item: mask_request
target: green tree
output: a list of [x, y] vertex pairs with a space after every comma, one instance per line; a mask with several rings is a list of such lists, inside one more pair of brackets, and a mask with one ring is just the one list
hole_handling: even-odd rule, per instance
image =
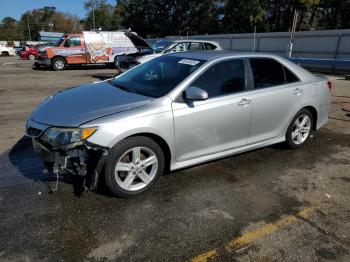
[[113, 20], [113, 13], [114, 9], [112, 5], [111, 5], [105, 0], [88, 0], [84, 5], [85, 8], [88, 12], [87, 17], [85, 21], [86, 25], [87, 28], [92, 29], [102, 28], [104, 30], [115, 30], [117, 29], [112, 27], [114, 27]]
[[21, 40], [23, 39], [23, 35], [20, 29], [20, 27], [18, 21], [17, 21], [11, 17], [6, 17], [1, 21], [0, 28], [0, 39], [3, 40], [13, 41], [16, 40]]

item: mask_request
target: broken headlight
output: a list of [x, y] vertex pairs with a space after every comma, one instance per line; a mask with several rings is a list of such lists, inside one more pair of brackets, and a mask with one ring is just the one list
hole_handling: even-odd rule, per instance
[[65, 146], [66, 145], [78, 142], [85, 140], [91, 136], [97, 129], [97, 127], [83, 128], [59, 128], [53, 127], [46, 130], [41, 139], [45, 141], [55, 147]]

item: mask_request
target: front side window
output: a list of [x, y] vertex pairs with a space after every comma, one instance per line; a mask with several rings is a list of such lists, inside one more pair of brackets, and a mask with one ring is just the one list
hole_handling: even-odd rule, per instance
[[174, 56], [161, 56], [138, 66], [131, 70], [124, 73], [113, 80], [110, 83], [118, 88], [122, 89], [129, 92], [152, 97], [161, 97], [168, 93], [189, 75], [202, 65], [206, 60], [190, 59], [186, 59]]
[[254, 79], [254, 89], [266, 88], [284, 84], [298, 81], [298, 78], [288, 69], [274, 59], [264, 58], [250, 58], [250, 63]]
[[192, 86], [200, 88], [204, 90], [208, 93], [208, 98], [229, 94], [240, 92], [245, 90], [245, 74], [244, 61], [241, 59], [234, 59], [216, 63], [213, 65], [198, 77], [191, 85]]
[[72, 36], [74, 37], [70, 37], [66, 40], [65, 45], [66, 47], [70, 47], [81, 46], [81, 41], [79, 36]]

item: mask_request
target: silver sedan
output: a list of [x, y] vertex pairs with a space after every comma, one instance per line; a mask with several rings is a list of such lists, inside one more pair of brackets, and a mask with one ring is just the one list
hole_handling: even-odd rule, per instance
[[33, 138], [34, 147], [38, 154], [44, 161], [46, 170], [59, 174], [67, 172], [86, 177], [91, 189], [96, 189], [98, 181], [103, 177], [109, 189], [117, 196], [126, 197], [139, 194], [149, 189], [164, 172], [171, 171], [250, 150], [282, 142], [292, 149], [300, 148], [307, 142], [312, 132], [318, 129], [327, 122], [330, 103], [330, 94], [331, 84], [326, 78], [314, 75], [284, 58], [270, 54], [215, 52], [187, 52], [165, 55], [140, 65], [115, 78], [101, 82], [83, 85], [57, 93], [44, 100], [27, 120], [27, 135]]

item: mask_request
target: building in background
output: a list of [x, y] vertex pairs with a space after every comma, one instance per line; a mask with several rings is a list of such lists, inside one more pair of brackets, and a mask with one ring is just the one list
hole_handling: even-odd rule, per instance
[[59, 38], [63, 36], [63, 33], [59, 32], [50, 32], [40, 31], [39, 33], [40, 37], [39, 40], [45, 42], [56, 42]]

